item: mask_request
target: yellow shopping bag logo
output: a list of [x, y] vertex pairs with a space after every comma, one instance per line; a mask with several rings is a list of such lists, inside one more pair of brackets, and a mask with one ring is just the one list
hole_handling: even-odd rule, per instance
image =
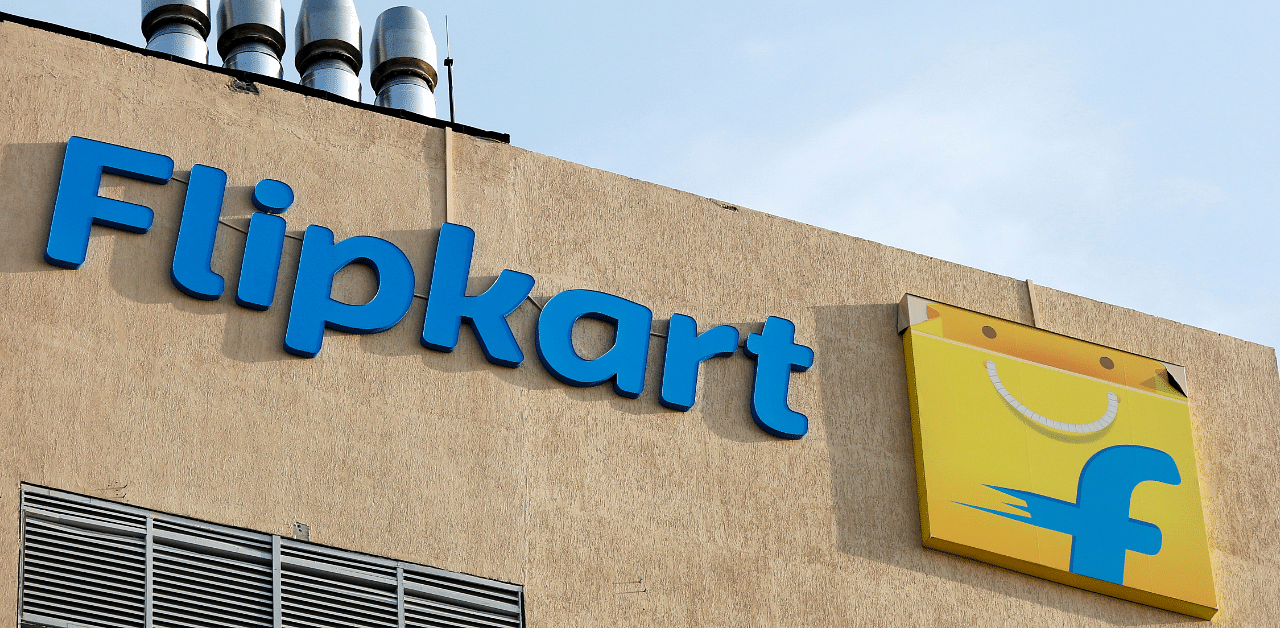
[[1180, 367], [908, 295], [900, 305], [899, 326], [903, 334], [908, 374], [924, 546], [1086, 589], [1207, 619], [1217, 610], [1193, 446], [1185, 377]]

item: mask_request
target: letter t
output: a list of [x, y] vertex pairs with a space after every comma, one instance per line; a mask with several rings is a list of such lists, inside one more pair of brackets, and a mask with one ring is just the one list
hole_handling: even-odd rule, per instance
[[769, 317], [761, 334], [750, 334], [744, 352], [757, 360], [757, 365], [751, 407], [753, 419], [762, 430], [776, 437], [788, 439], [800, 439], [808, 432], [807, 416], [789, 409], [788, 396], [791, 372], [802, 372], [813, 366], [814, 352], [810, 348], [794, 343], [795, 326], [791, 321], [775, 317]]

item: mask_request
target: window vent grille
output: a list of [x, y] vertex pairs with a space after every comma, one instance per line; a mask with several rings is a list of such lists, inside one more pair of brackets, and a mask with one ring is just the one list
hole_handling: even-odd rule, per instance
[[420, 566], [405, 567], [404, 574], [406, 628], [465, 627], [492, 627], [517, 628], [521, 627], [521, 592], [518, 588], [473, 577]]
[[281, 553], [283, 610], [283, 626], [290, 628], [373, 628], [398, 625], [397, 565], [392, 561], [378, 562], [364, 557], [356, 561], [340, 552], [282, 539]]
[[21, 599], [25, 621], [50, 626], [82, 626], [98, 628], [143, 628], [145, 624], [145, 601], [147, 546], [146, 517], [108, 507], [95, 508], [52, 494], [24, 493], [22, 567], [23, 583]]
[[209, 628], [270, 626], [273, 618], [272, 544], [269, 536], [245, 534], [239, 531], [223, 531], [215, 527], [170, 517], [152, 516], [152, 619], [154, 628]]
[[523, 592], [520, 586], [183, 518], [83, 496], [32, 486], [23, 486], [21, 616], [23, 625], [69, 628], [523, 628]]

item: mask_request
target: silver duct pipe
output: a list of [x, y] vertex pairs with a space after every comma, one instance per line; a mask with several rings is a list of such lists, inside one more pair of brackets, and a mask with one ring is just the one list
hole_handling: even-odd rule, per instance
[[427, 116], [436, 117], [436, 100], [433, 92], [437, 83], [436, 58], [436, 47], [427, 18], [416, 8], [402, 6], [386, 10], [377, 19], [373, 34], [371, 55], [374, 66], [371, 75], [371, 84], [377, 95], [376, 104], [383, 107], [402, 109]]
[[283, 79], [283, 68], [280, 60], [286, 49], [284, 12], [279, 0], [222, 0], [218, 12], [218, 50], [224, 61], [224, 67]]
[[147, 41], [147, 49], [202, 63], [208, 63], [208, 47], [206, 42], [211, 26], [209, 0], [141, 0], [142, 32]]
[[295, 31], [295, 44], [298, 48], [295, 58], [295, 65], [301, 77], [301, 85], [320, 89], [356, 101], [360, 101], [362, 88], [359, 72], [363, 64], [362, 31], [353, 0], [303, 0]]

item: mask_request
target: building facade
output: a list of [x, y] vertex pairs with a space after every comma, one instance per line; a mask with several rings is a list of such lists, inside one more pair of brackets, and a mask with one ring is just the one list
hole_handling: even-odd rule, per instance
[[[339, 102], [307, 89], [185, 63], [11, 18], [0, 23], [0, 295], [0, 395], [6, 407], [0, 464], [0, 577], [1, 622], [19, 622], [25, 495], [56, 491], [263, 535], [287, 546], [304, 523], [312, 544], [519, 586], [521, 620], [527, 626], [1155, 626], [1195, 622], [1187, 616], [1041, 579], [923, 547], [906, 362], [897, 317], [906, 293], [1183, 367], [1219, 625], [1262, 626], [1280, 624], [1280, 431], [1275, 428], [1280, 392], [1275, 350], [1186, 325], [522, 150], [495, 134]], [[311, 304], [295, 300], [304, 232], [317, 225], [338, 240], [371, 235], [398, 247], [412, 267], [413, 298], [404, 320], [379, 333], [326, 332], [314, 359], [286, 350], [286, 336]], [[541, 352], [539, 320], [551, 299], [577, 290], [612, 295], [648, 309], [653, 318], [639, 383], [579, 381]], [[811, 369], [793, 362], [782, 400], [807, 420], [800, 438], [779, 438], [760, 417], [760, 359], [747, 347], [703, 364], [692, 409], [674, 410], [662, 390], [669, 321], [677, 314], [695, 319], [698, 331], [730, 325], [747, 344], [776, 319], [793, 323], [795, 345], [813, 350]], [[151, 208], [155, 219], [146, 232], [95, 225], [83, 264], [73, 270], [46, 261], [55, 206], [63, 192], [72, 137], [172, 158], [173, 177], [161, 183], [106, 172], [98, 195]], [[483, 292], [508, 270], [534, 278], [530, 294], [506, 317], [524, 360], [505, 366], [465, 323], [452, 352], [424, 346], [426, 307], [446, 222], [474, 232], [468, 295]], [[226, 172], [226, 189], [208, 271], [226, 279], [213, 300], [188, 296], [175, 279], [175, 251], [197, 165]], [[264, 179], [287, 183], [294, 193], [272, 302], [265, 312], [236, 303], [256, 187]], [[356, 264], [337, 272], [331, 294], [349, 305], [380, 299], [391, 274]], [[622, 322], [589, 315], [571, 327], [578, 354], [597, 358], [624, 339]]]

